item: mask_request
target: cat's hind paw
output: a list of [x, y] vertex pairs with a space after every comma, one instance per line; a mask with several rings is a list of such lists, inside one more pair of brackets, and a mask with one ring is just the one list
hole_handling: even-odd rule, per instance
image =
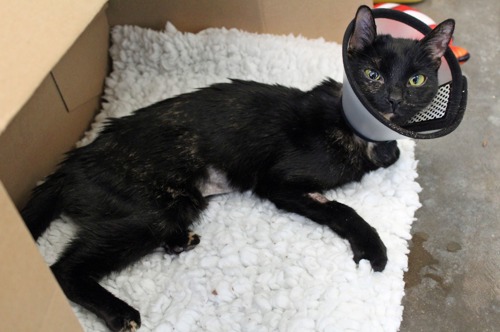
[[126, 324], [126, 326], [120, 331], [123, 332], [136, 332], [139, 327], [140, 327], [135, 321], [131, 321]]
[[138, 311], [127, 305], [119, 310], [115, 308], [115, 310], [118, 310], [115, 315], [110, 315], [106, 320], [106, 322], [111, 331], [122, 332], [135, 332], [139, 329], [141, 325], [141, 321], [140, 314]]
[[200, 236], [191, 231], [190, 230], [187, 234], [187, 238], [183, 239], [180, 243], [165, 243], [163, 247], [168, 254], [173, 254], [177, 255], [183, 252], [191, 250], [195, 248], [200, 242]]

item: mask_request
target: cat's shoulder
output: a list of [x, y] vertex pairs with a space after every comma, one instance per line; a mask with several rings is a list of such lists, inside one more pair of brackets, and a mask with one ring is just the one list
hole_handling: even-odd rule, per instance
[[327, 78], [320, 83], [320, 84], [315, 87], [311, 90], [317, 94], [320, 93], [340, 98], [341, 97], [342, 89], [342, 83], [338, 82], [331, 78]]

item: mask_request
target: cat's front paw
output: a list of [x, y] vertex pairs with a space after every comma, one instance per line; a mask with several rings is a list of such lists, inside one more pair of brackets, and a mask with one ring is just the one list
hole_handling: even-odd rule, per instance
[[383, 271], [388, 261], [386, 248], [375, 229], [370, 227], [370, 231], [362, 237], [355, 239], [350, 240], [351, 247], [353, 252], [353, 259], [357, 265], [361, 259], [367, 259], [370, 263], [374, 271], [379, 272]]
[[375, 164], [379, 167], [384, 167], [384, 168], [388, 167], [393, 164], [398, 160], [400, 155], [400, 151], [397, 145], [397, 141], [390, 141], [388, 142], [383, 142], [377, 143], [373, 146], [372, 155], [372, 159]]

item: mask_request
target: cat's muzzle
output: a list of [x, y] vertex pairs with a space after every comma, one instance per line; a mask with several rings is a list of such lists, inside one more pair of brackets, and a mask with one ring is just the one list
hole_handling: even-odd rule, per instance
[[[344, 70], [342, 104], [345, 118], [355, 132], [361, 137], [370, 141], [388, 141], [406, 138], [429, 139], [440, 137], [448, 134], [458, 127], [463, 117], [466, 108], [467, 96], [467, 80], [462, 74], [459, 63], [450, 49], [445, 52], [438, 73], [440, 87], [437, 94], [431, 103], [413, 117], [404, 125], [398, 125], [392, 122], [376, 110], [362, 93], [355, 80], [349, 65], [347, 50], [350, 38], [354, 30], [354, 19], [348, 27], [344, 35], [343, 44], [343, 58]], [[377, 34], [388, 34], [398, 38], [420, 39], [430, 32], [431, 28], [414, 17], [399, 11], [379, 8], [372, 11], [376, 22]]]

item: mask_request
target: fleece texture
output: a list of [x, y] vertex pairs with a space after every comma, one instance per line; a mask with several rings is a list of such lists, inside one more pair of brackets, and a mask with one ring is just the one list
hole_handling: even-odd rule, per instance
[[[330, 230], [298, 215], [281, 212], [271, 203], [261, 200], [249, 193], [232, 193], [215, 197], [193, 229], [201, 236], [201, 242], [195, 249], [174, 257], [159, 249], [128, 268], [104, 278], [100, 284], [142, 312], [142, 326], [140, 331], [287, 331], [398, 331], [402, 317], [403, 274], [407, 267], [408, 242], [414, 214], [420, 205], [413, 140], [400, 141], [401, 159], [393, 166], [370, 173], [360, 181], [326, 193], [326, 197], [350, 205], [377, 230], [387, 247], [389, 260], [384, 273], [373, 273], [368, 262], [363, 260], [357, 267], [353, 260], [349, 244]], [[178, 32], [170, 23], [161, 32], [130, 26], [117, 26], [112, 31], [112, 74], [107, 78], [103, 106], [92, 127], [78, 145], [88, 144], [96, 137], [106, 118], [123, 116], [159, 100], [232, 78], [244, 79], [309, 89], [327, 77], [341, 81], [343, 71], [340, 45], [322, 40], [308, 40], [301, 37], [252, 34], [236, 30], [209, 29], [196, 34]], [[74, 231], [72, 223], [64, 217], [54, 222], [38, 243], [47, 263], [52, 264]], [[85, 330], [95, 332], [106, 331], [105, 325], [92, 314], [76, 305], [72, 306]]]

